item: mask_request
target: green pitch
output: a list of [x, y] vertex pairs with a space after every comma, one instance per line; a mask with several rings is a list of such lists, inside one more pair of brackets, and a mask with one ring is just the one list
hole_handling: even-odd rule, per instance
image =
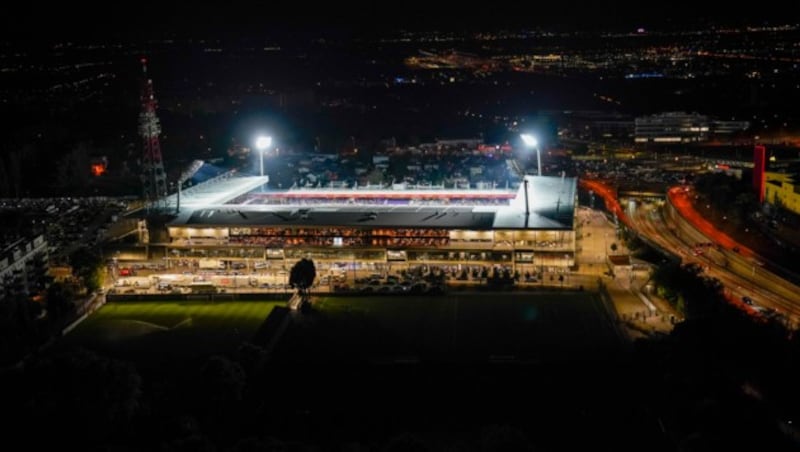
[[235, 351], [239, 344], [250, 339], [274, 307], [286, 302], [236, 301], [217, 302], [179, 301], [175, 302], [110, 302], [88, 318], [64, 338], [65, 345], [75, 345], [97, 350], [113, 356], [128, 359], [143, 365], [174, 364], [197, 358], [201, 359], [210, 355]]
[[314, 307], [319, 314], [311, 325], [292, 325], [277, 348], [283, 360], [358, 360], [383, 361], [446, 360], [456, 357], [481, 360], [540, 361], [571, 359], [577, 354], [591, 358], [594, 354], [617, 350], [619, 339], [595, 295], [587, 293], [462, 293], [436, 297], [403, 296], [389, 297], [316, 297]]

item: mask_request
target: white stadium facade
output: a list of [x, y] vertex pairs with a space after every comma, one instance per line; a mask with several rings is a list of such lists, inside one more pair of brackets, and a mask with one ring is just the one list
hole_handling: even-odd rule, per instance
[[[338, 266], [362, 270], [380, 270], [418, 265], [503, 267], [522, 272], [563, 269], [575, 265], [576, 178], [527, 175], [518, 189], [466, 190], [431, 189], [419, 190], [313, 189], [262, 191], [267, 177], [238, 177], [226, 175], [182, 192], [178, 214], [167, 226], [168, 238], [165, 255], [167, 261], [217, 260], [223, 268], [261, 268], [274, 266], [288, 268], [303, 257], [313, 258], [319, 268]], [[174, 195], [168, 200], [173, 209], [178, 209], [178, 199]]]

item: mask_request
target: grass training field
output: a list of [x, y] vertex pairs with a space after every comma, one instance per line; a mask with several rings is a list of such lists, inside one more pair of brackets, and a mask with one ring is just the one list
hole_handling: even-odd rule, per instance
[[314, 306], [316, 314], [311, 321], [292, 326], [278, 347], [279, 357], [291, 361], [366, 360], [376, 362], [398, 362], [431, 359], [437, 361], [455, 359], [526, 362], [539, 362], [587, 357], [618, 349], [619, 340], [600, 302], [594, 294], [567, 292], [539, 293], [464, 293], [435, 297], [400, 296], [394, 297], [317, 297]]
[[[315, 296], [313, 314], [299, 316], [281, 339], [273, 356], [277, 362], [314, 363], [355, 361], [381, 363], [460, 360], [533, 363], [592, 358], [617, 349], [620, 341], [595, 294], [580, 292], [530, 292], [526, 293], [462, 293], [439, 296], [401, 296], [345, 297]], [[243, 341], [249, 341], [273, 308], [285, 302], [242, 301], [206, 302], [191, 301], [173, 302], [137, 302], [110, 302], [64, 338], [63, 344], [83, 346], [148, 367], [180, 365], [191, 360], [201, 360], [213, 354], [232, 353]]]
[[209, 302], [205, 301], [147, 302], [124, 302], [110, 302], [88, 318], [64, 338], [63, 344], [82, 346], [146, 365], [174, 364], [219, 353], [231, 352], [244, 341], [249, 340], [274, 307], [286, 302], [241, 301]]

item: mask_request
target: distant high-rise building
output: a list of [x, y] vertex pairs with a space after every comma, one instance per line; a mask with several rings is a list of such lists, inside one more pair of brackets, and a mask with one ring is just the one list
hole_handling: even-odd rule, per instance
[[729, 121], [713, 120], [711, 123], [711, 132], [714, 137], [720, 138], [725, 135], [732, 135], [746, 130], [750, 127], [750, 123], [747, 121], [739, 121], [733, 120]]
[[709, 137], [709, 117], [696, 113], [671, 112], [661, 114], [635, 118], [635, 142], [640, 143], [680, 143], [704, 141]]
[[711, 137], [728, 135], [746, 130], [749, 126], [749, 121], [730, 121], [710, 120], [708, 116], [695, 113], [673, 112], [635, 118], [635, 143], [650, 143], [675, 144], [707, 141]]
[[562, 112], [559, 116], [559, 135], [563, 132], [574, 138], [589, 140], [630, 140], [634, 134], [634, 118], [620, 113], [594, 110], [583, 110], [577, 111], [571, 110]]

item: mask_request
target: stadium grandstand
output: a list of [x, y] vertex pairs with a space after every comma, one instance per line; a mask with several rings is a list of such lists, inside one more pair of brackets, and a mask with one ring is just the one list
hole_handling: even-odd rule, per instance
[[225, 173], [184, 191], [179, 214], [168, 225], [167, 259], [181, 260], [214, 258], [232, 267], [245, 268], [274, 264], [287, 268], [300, 258], [310, 257], [324, 265], [360, 265], [378, 269], [393, 265], [498, 265], [520, 271], [573, 266], [575, 250], [576, 179], [567, 177], [527, 176], [517, 189], [461, 190], [430, 189], [424, 190], [394, 189], [302, 189], [262, 192], [267, 177], [239, 177], [234, 173]]

